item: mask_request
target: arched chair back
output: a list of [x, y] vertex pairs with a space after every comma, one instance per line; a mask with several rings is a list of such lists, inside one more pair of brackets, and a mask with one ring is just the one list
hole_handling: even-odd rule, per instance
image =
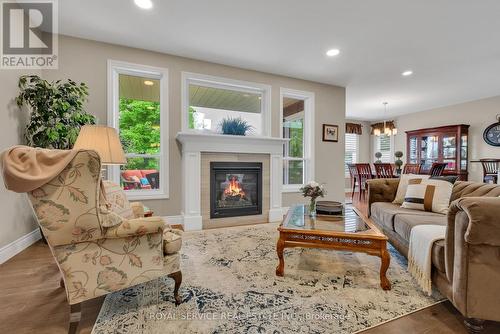
[[483, 182], [486, 183], [492, 183], [496, 184], [498, 181], [498, 173], [500, 162], [496, 159], [480, 159], [483, 169]]
[[360, 201], [366, 189], [366, 181], [373, 178], [371, 167], [369, 163], [357, 163], [356, 166], [357, 178], [360, 189], [359, 196]]
[[421, 165], [419, 164], [406, 164], [403, 169], [403, 174], [418, 174], [420, 173]]
[[357, 172], [356, 165], [354, 164], [347, 164], [348, 169], [349, 171], [351, 183], [352, 190], [351, 191], [351, 199], [352, 199], [354, 195], [357, 182]]
[[447, 163], [433, 163], [430, 170], [429, 171], [429, 175], [434, 176], [442, 176], [445, 169], [447, 165]]
[[394, 178], [394, 169], [391, 163], [376, 163], [374, 164], [377, 178]]

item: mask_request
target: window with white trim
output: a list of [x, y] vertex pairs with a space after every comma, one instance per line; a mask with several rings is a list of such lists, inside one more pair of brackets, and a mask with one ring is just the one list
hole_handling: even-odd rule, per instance
[[383, 156], [379, 159], [384, 163], [388, 163], [392, 162], [392, 155], [393, 157], [392, 150], [392, 136], [390, 136], [383, 134], [384, 135], [377, 136], [375, 137], [376, 143], [376, 152], [380, 152]]
[[357, 163], [359, 158], [358, 148], [359, 144], [359, 136], [356, 134], [350, 133], [346, 133], [345, 136], [345, 176], [348, 177], [350, 176], [348, 165]]
[[218, 133], [222, 132], [221, 121], [240, 118], [250, 126], [247, 135], [269, 135], [270, 121], [269, 115], [270, 105], [270, 86], [261, 84], [199, 74], [183, 72], [183, 130], [200, 130]]
[[164, 198], [168, 197], [168, 156], [167, 109], [168, 105], [167, 96], [168, 73], [166, 69], [157, 68], [114, 61], [108, 61], [108, 90], [109, 112], [108, 123], [117, 129], [127, 160], [126, 166], [111, 166], [109, 170], [109, 178], [122, 186], [130, 199], [143, 199]]
[[282, 111], [282, 137], [289, 140], [284, 144], [283, 159], [283, 191], [298, 191], [306, 182], [313, 180], [312, 152], [312, 116], [314, 105], [314, 97], [312, 93], [295, 91], [282, 89], [281, 95]]

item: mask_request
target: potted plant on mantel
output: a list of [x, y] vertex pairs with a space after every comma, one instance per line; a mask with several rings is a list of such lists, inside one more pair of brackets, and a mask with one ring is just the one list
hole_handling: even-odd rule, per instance
[[54, 82], [50, 82], [35, 75], [20, 76], [18, 85], [20, 92], [16, 99], [17, 104], [20, 108], [25, 105], [29, 107], [30, 111], [30, 118], [26, 128], [25, 138], [28, 146], [56, 149], [71, 149], [73, 146], [79, 133], [81, 126], [88, 124], [96, 124], [96, 118], [92, 115], [86, 112], [83, 107], [88, 97], [88, 86], [84, 83], [78, 84], [69, 78], [67, 81], [58, 80]]
[[219, 125], [223, 135], [233, 135], [246, 136], [247, 132], [254, 128], [245, 120], [240, 117], [236, 118], [225, 118], [221, 121]]

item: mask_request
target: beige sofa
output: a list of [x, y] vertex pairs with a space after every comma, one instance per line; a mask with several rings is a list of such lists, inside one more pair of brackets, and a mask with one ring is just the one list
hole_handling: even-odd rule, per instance
[[500, 321], [500, 186], [481, 183], [465, 182], [456, 182], [454, 186], [448, 215], [405, 209], [393, 203], [399, 183], [399, 179], [377, 179], [368, 181], [368, 205], [370, 217], [384, 232], [389, 238], [391, 243], [400, 253], [407, 256], [411, 228], [417, 225], [428, 224], [447, 225], [445, 240], [435, 242], [432, 251], [432, 281], [442, 294], [448, 298], [467, 319], [466, 324], [470, 332], [477, 333], [482, 330], [484, 320]]

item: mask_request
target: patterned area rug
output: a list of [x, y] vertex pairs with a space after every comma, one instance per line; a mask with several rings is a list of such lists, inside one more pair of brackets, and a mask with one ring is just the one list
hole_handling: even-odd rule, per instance
[[173, 281], [166, 277], [119, 292], [107, 296], [93, 330], [94, 334], [119, 333], [353, 333], [395, 318], [436, 303], [442, 297], [436, 293], [431, 297], [424, 295], [406, 271], [406, 259], [391, 247], [391, 264], [387, 274], [393, 286], [391, 291], [383, 291], [379, 285], [379, 273], [380, 259], [366, 254], [314, 249], [285, 249], [285, 277], [275, 276], [277, 261], [275, 246], [278, 235], [276, 223], [183, 233], [182, 261], [183, 282], [181, 289], [183, 304], [175, 308], [173, 296]]

